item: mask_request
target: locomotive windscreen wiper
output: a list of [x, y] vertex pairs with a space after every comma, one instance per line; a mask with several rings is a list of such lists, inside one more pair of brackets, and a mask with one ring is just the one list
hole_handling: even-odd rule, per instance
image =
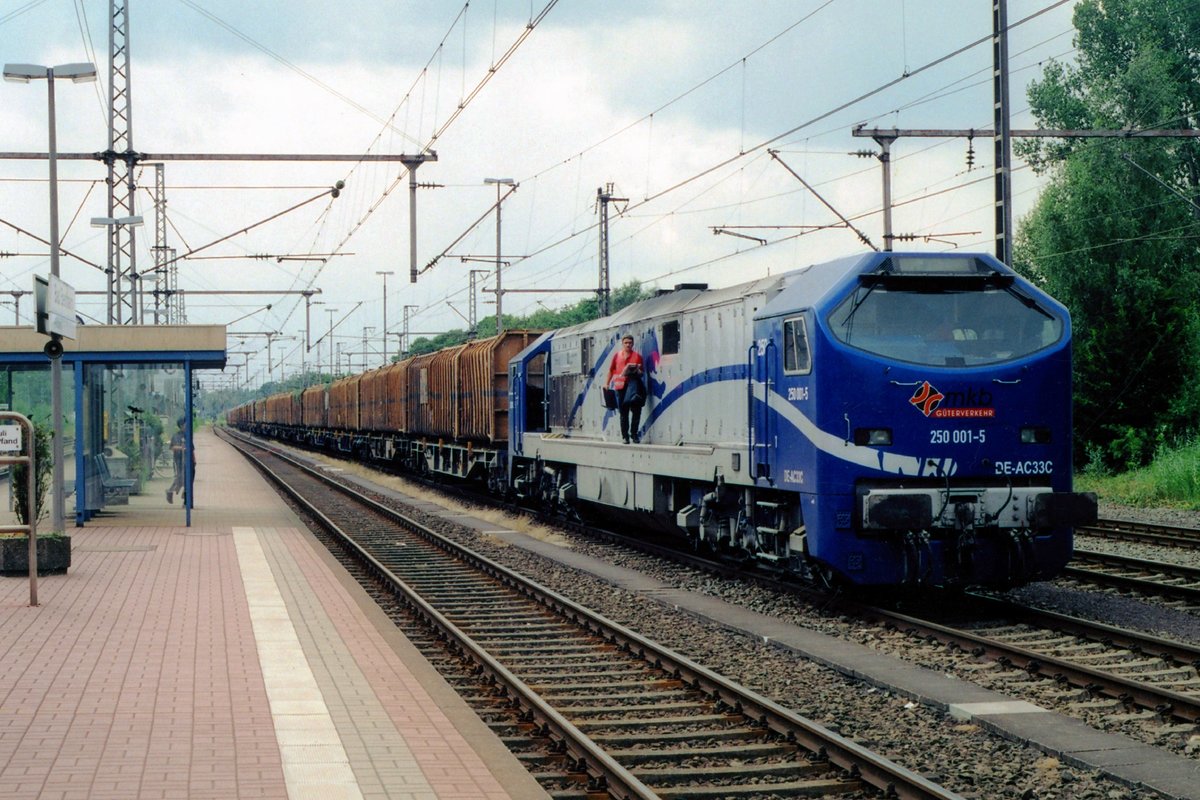
[[[842, 327], [849, 332], [852, 321], [858, 309], [865, 301], [879, 284], [878, 282], [873, 282], [851, 308], [842, 323]], [[860, 279], [860, 287], [856, 290], [856, 294], [866, 282]]]
[[1016, 299], [1028, 308], [1037, 312], [1049, 319], [1054, 320], [1055, 318], [1052, 314], [1043, 308], [1034, 298], [1019, 291], [1010, 284], [1004, 287], [1005, 291]]

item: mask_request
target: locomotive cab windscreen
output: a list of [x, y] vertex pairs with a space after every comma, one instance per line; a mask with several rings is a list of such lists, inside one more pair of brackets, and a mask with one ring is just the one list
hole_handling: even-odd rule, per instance
[[1059, 343], [1064, 333], [1064, 320], [1020, 288], [1012, 274], [1000, 272], [984, 261], [971, 257], [956, 258], [889, 257], [878, 269], [859, 276], [857, 287], [830, 312], [827, 320], [832, 335], [844, 344], [881, 357], [927, 366], [966, 367], [996, 364], [1019, 359]]

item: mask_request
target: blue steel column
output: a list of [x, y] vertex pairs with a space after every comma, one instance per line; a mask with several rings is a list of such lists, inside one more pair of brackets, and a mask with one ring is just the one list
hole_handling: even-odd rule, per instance
[[193, 445], [193, 397], [192, 364], [190, 360], [185, 360], [184, 364], [185, 390], [185, 456], [184, 460], [185, 494], [184, 501], [187, 527], [191, 526], [191, 512], [193, 505]]
[[82, 527], [86, 519], [86, 473], [84, 415], [83, 411], [84, 391], [83, 385], [85, 366], [82, 361], [75, 361], [73, 365], [75, 397], [75, 466], [76, 472], [75, 485], [76, 527]]

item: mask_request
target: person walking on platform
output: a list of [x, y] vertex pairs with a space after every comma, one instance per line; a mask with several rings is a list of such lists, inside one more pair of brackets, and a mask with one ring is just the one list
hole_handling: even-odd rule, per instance
[[[175, 493], [183, 490], [185, 483], [184, 454], [187, 449], [186, 433], [184, 427], [186, 420], [183, 416], [177, 420], [177, 431], [172, 435], [169, 445], [173, 458], [174, 476], [172, 484], [166, 491], [166, 498], [169, 503], [173, 503]], [[194, 478], [195, 460], [193, 452], [192, 458], [193, 476]]]
[[610, 364], [606, 385], [615, 392], [619, 414], [622, 439], [624, 443], [640, 442], [639, 432], [641, 411], [646, 396], [645, 385], [643, 381], [644, 369], [642, 356], [633, 349], [634, 337], [626, 332], [622, 337], [620, 350], [615, 353]]

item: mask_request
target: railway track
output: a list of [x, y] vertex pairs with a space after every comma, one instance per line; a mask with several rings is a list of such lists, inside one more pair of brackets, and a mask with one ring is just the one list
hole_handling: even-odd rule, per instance
[[1089, 696], [1111, 698], [1163, 717], [1189, 724], [1200, 722], [1200, 648], [1147, 634], [981, 595], [969, 595], [967, 608], [956, 613], [960, 621], [948, 620], [939, 614], [906, 614], [882, 608], [859, 608], [857, 613], [913, 637], [932, 638], [968, 654], [978, 662], [988, 661], [1023, 674], [1024, 679], [1042, 677], [1082, 690]]
[[[925, 641], [935, 640], [969, 655], [975, 660], [1023, 673], [1025, 679], [1043, 677], [1080, 690], [1093, 697], [1107, 697], [1169, 719], [1189, 724], [1200, 721], [1200, 647], [980, 594], [968, 593], [966, 607], [958, 608], [955, 620], [931, 611], [906, 613], [841, 597], [832, 601], [828, 595], [765, 572], [758, 566], [749, 574], [730, 563], [614, 531], [603, 531], [603, 537], [640, 551], [728, 577], [751, 580], [796, 595], [806, 595], [830, 613], [848, 614]], [[1190, 594], [1185, 586], [1177, 586], [1125, 576], [1122, 582], [1126, 587], [1139, 586], [1145, 592]], [[1116, 578], [1116, 572], [1082, 571], [1080, 577], [1091, 583]], [[1160, 573], [1172, 566], [1148, 562], [1142, 576]]]
[[460, 665], [468, 662], [475, 693], [489, 717], [504, 709], [506, 737], [520, 728], [551, 744], [552, 755], [525, 755], [555, 797], [671, 798], [675, 797], [754, 798], [839, 796], [864, 792], [904, 798], [953, 798], [959, 796], [828, 730], [452, 542], [423, 525], [271, 449], [239, 442], [235, 443], [355, 558], [357, 570], [367, 573], [426, 627], [409, 637], [430, 646], [441, 642], [440, 662], [460, 664], [458, 683], [467, 684]]
[[[1027, 678], [1045, 677], [1086, 692], [1089, 696], [1107, 697], [1161, 716], [1189, 724], [1200, 722], [1200, 647], [982, 594], [968, 594], [969, 605], [956, 611], [957, 622], [937, 613], [907, 613], [841, 598], [831, 604], [828, 596], [755, 569], [753, 580], [795, 595], [806, 594], [829, 611], [849, 614], [926, 641], [935, 640], [971, 655], [976, 660], [1023, 672]], [[1190, 585], [1200, 581], [1200, 570], [1078, 551], [1080, 566], [1072, 568], [1080, 582], [1107, 585], [1123, 590], [1177, 599], [1181, 603], [1200, 605], [1200, 592]], [[669, 548], [609, 530], [604, 537], [636, 549], [730, 577], [746, 578], [746, 574], [726, 562]]]
[[1195, 547], [1200, 544], [1200, 529], [1179, 526], [1145, 523], [1138, 523], [1120, 520], [1101, 519], [1094, 525], [1076, 527], [1076, 535], [1141, 542], [1166, 546]]
[[1188, 610], [1200, 610], [1200, 569], [1186, 566], [1119, 555], [1076, 549], [1071, 564], [1063, 571], [1063, 577], [1081, 583], [1093, 584], [1123, 592], [1132, 592], [1151, 597], [1160, 597]]

